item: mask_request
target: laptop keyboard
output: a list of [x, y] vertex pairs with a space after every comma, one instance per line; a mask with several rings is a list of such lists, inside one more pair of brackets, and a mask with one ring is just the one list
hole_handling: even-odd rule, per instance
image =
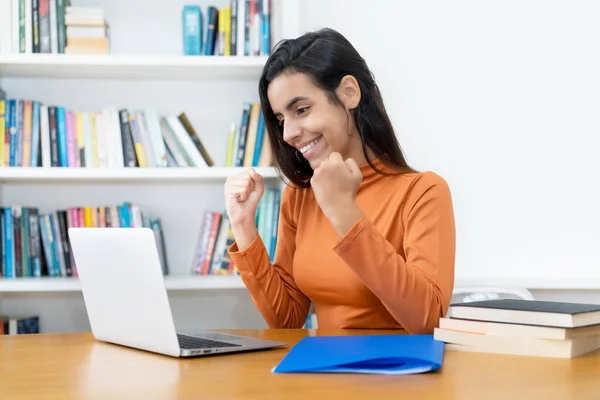
[[181, 334], [177, 334], [178, 339], [180, 347], [183, 349], [211, 348], [236, 347], [240, 346], [239, 344], [229, 343], [220, 341], [212, 340], [204, 338], [191, 336]]

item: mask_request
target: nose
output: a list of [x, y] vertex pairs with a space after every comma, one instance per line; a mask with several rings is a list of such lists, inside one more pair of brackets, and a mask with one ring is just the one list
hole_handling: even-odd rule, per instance
[[293, 146], [295, 141], [301, 136], [302, 131], [300, 125], [296, 124], [291, 121], [284, 121], [283, 126], [283, 138], [285, 142]]

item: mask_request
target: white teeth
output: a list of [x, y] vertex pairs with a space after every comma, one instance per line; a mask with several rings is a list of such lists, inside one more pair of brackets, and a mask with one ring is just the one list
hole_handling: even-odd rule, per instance
[[303, 153], [304, 153], [313, 147], [321, 138], [321, 136], [310, 143], [300, 149], [300, 152]]

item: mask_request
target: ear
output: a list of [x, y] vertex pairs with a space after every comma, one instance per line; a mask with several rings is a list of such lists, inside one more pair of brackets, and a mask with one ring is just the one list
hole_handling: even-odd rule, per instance
[[361, 93], [359, 85], [355, 77], [351, 75], [345, 75], [341, 80], [337, 90], [338, 97], [342, 102], [346, 108], [352, 110], [358, 107], [361, 97]]

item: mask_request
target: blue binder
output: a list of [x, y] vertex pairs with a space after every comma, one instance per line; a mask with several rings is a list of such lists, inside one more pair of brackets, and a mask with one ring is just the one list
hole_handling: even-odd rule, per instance
[[421, 373], [438, 370], [442, 365], [444, 350], [444, 343], [433, 339], [433, 335], [422, 335], [392, 334], [386, 335], [329, 336], [305, 337], [293, 347], [280, 363], [272, 369], [272, 373], [353, 373], [376, 374], [395, 374], [400, 375]]

